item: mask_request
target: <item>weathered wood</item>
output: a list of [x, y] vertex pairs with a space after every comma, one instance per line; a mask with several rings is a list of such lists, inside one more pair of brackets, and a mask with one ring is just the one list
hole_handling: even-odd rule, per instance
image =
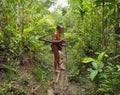
[[55, 82], [56, 84], [58, 82], [60, 75], [60, 73], [57, 73], [57, 76]]

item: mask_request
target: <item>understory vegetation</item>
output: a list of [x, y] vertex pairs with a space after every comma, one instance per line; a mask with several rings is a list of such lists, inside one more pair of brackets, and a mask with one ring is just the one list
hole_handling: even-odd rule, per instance
[[[52, 12], [48, 9], [55, 4], [56, 0], [1, 0], [0, 3], [0, 95], [30, 95], [38, 86], [38, 92], [43, 93], [40, 95], [44, 95], [50, 83], [53, 79], [54, 72], [53, 67], [53, 55], [51, 47], [51, 43], [45, 42], [39, 39], [51, 40], [52, 35], [56, 30], [56, 25], [61, 25], [65, 27], [64, 35], [63, 33], [60, 38], [65, 38], [69, 40], [63, 48], [63, 52], [67, 55], [67, 70], [68, 74], [69, 82], [71, 82], [88, 86], [90, 88], [84, 88], [82, 92], [78, 91], [76, 95], [120, 95], [120, 1], [118, 0], [67, 0], [68, 4], [66, 7], [58, 6]], [[88, 84], [85, 82], [89, 81]]]

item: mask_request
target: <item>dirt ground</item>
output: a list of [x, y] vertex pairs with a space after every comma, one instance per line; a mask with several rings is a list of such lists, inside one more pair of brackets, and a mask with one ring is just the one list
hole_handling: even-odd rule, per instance
[[[14, 79], [8, 81], [8, 83], [11, 83], [11, 90], [5, 93], [7, 94], [4, 95], [16, 95], [18, 94], [14, 94], [14, 91], [18, 91], [17, 90], [22, 92], [23, 89], [23, 93], [25, 89], [25, 93], [19, 94], [18, 95], [94, 95], [92, 94], [94, 90], [95, 85], [94, 87], [94, 85], [90, 80], [83, 77], [81, 77], [81, 81], [78, 83], [77, 83], [74, 81], [69, 81], [68, 74], [67, 75], [67, 70], [60, 72], [62, 73], [57, 74], [53, 73], [54, 74], [53, 76], [53, 80], [49, 80], [47, 81], [48, 85], [48, 88], [45, 90], [41, 92], [41, 85], [40, 81], [38, 81], [34, 76], [33, 71], [34, 67], [38, 64], [33, 64], [35, 63], [32, 59], [28, 59], [23, 61], [24, 64], [20, 65], [18, 70], [16, 79], [12, 78]], [[3, 69], [0, 69], [0, 87], [1, 85], [4, 81], [6, 76], [6, 72], [7, 68]], [[64, 62], [66, 61], [61, 61]]]

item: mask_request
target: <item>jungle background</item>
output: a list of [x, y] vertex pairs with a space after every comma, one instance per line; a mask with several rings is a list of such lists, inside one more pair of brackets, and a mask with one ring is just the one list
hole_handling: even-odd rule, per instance
[[53, 66], [53, 54], [51, 48], [51, 44], [43, 41], [39, 40], [39, 38], [50, 40], [52, 35], [56, 30], [56, 25], [58, 24], [64, 26], [66, 29], [60, 37], [70, 39], [63, 48], [63, 52], [67, 55], [67, 69], [69, 82], [71, 83], [72, 90], [75, 91], [75, 95], [120, 95], [120, 1], [118, 0], [67, 0], [68, 6], [64, 7], [58, 6], [52, 11], [49, 10], [50, 7], [56, 4], [56, 0], [0, 0], [0, 95], [31, 95], [32, 91], [38, 86], [38, 95], [45, 95], [46, 91], [49, 86], [49, 83], [52, 81], [54, 73]]

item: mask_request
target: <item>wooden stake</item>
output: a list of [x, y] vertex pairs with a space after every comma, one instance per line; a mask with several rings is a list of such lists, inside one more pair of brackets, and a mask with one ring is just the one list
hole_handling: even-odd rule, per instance
[[60, 75], [60, 71], [58, 74], [57, 72], [57, 76], [55, 82], [56, 84], [58, 82]]

